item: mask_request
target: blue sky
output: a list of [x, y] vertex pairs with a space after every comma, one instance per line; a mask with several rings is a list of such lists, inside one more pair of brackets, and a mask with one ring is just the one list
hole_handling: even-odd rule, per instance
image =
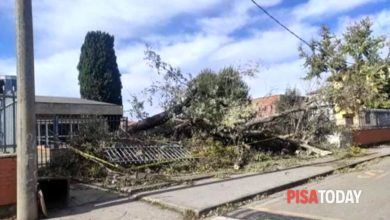
[[[168, 62], [179, 67], [185, 72], [190, 72], [195, 75], [203, 68], [218, 69], [228, 65], [243, 65], [249, 62], [259, 62], [261, 66], [258, 76], [253, 79], [247, 79], [253, 98], [272, 93], [282, 93], [286, 87], [298, 87], [303, 93], [312, 90], [317, 86], [313, 83], [301, 80], [305, 73], [298, 55], [299, 41], [272, 21], [254, 6], [250, 0], [193, 0], [189, 1], [177, 0], [76, 0], [69, 1], [57, 0], [33, 0], [36, 88], [36, 94], [43, 95], [71, 96], [78, 97], [79, 93], [76, 68], [82, 43], [86, 32], [92, 30], [102, 30], [114, 35], [117, 61], [122, 74], [123, 92], [125, 108], [128, 108], [127, 100], [130, 93], [136, 94], [151, 83], [157, 74], [145, 64], [143, 57], [146, 43], [151, 45]], [[257, 0], [258, 3], [306, 40], [316, 37], [320, 24], [327, 24], [335, 33], [340, 34], [348, 24], [367, 16], [371, 17], [374, 23], [374, 34], [387, 36], [390, 32], [390, 0]], [[0, 74], [15, 74], [15, 45], [14, 0], [0, 0]]]

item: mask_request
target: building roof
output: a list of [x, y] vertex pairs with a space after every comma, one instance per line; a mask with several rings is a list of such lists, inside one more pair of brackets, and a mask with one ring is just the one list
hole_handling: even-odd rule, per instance
[[122, 106], [114, 104], [96, 101], [86, 99], [70, 97], [41, 96], [36, 96], [35, 100], [36, 102], [36, 114], [39, 115], [122, 115], [123, 111]]
[[68, 97], [48, 96], [36, 96], [35, 101], [38, 103], [48, 103], [67, 104], [74, 104], [93, 105], [111, 105], [115, 106], [115, 104], [110, 103], [102, 102], [91, 100], [73, 97]]

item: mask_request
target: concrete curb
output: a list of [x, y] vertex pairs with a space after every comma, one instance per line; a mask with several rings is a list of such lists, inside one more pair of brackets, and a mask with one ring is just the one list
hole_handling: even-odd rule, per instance
[[[152, 204], [156, 204], [163, 207], [186, 215], [190, 213], [194, 215], [194, 217], [198, 218], [202, 215], [207, 213], [220, 207], [222, 207], [228, 204], [232, 204], [240, 202], [251, 199], [257, 196], [269, 195], [297, 186], [307, 183], [309, 180], [333, 174], [335, 171], [356, 166], [356, 165], [376, 159], [385, 157], [390, 156], [390, 153], [385, 153], [383, 154], [375, 154], [371, 156], [367, 156], [364, 158], [359, 158], [346, 164], [336, 166], [336, 167], [327, 171], [319, 173], [314, 175], [308, 176], [299, 180], [290, 182], [290, 183], [279, 185], [272, 188], [247, 195], [238, 198], [230, 201], [227, 203], [217, 204], [203, 209], [199, 209], [188, 207], [181, 206], [176, 204], [163, 201], [145, 196], [138, 197], [143, 201], [148, 202]], [[342, 159], [338, 161], [343, 161]], [[283, 171], [282, 169], [278, 171]], [[214, 182], [219, 182], [218, 180]], [[264, 173], [258, 174], [260, 175]]]

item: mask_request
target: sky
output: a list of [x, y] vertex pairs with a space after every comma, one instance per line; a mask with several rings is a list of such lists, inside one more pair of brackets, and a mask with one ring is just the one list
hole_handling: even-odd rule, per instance
[[[301, 80], [305, 75], [303, 60], [299, 58], [298, 48], [300, 41], [278, 25], [263, 13], [249, 0], [100, 0], [33, 0], [33, 9], [35, 68], [35, 86], [37, 95], [79, 97], [78, 72], [77, 67], [81, 46], [88, 31], [99, 30], [107, 32], [115, 36], [115, 49], [123, 86], [122, 94], [125, 112], [129, 107], [130, 94], [137, 94], [156, 79], [156, 72], [147, 65], [144, 59], [145, 44], [150, 45], [165, 61], [187, 73], [195, 75], [205, 68], [217, 70], [226, 66], [240, 66], [250, 63], [260, 63], [258, 77], [246, 79], [250, 89], [250, 93], [253, 98], [266, 95], [283, 93], [287, 87], [297, 87], [303, 93], [308, 92], [315, 87], [314, 83]], [[328, 25], [334, 33], [341, 34], [346, 26], [365, 17], [371, 17], [375, 35], [390, 35], [390, 0], [257, 0], [257, 3], [265, 8], [285, 25], [307, 41], [317, 37], [319, 28], [323, 24]], [[14, 0], [0, 0], [0, 75], [16, 75], [15, 56], [15, 15]], [[157, 107], [151, 107], [150, 111], [158, 111]]]

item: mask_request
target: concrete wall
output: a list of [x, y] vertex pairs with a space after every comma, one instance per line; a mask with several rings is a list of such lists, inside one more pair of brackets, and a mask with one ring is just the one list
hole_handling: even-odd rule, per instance
[[36, 103], [36, 114], [39, 115], [122, 115], [123, 113], [122, 106], [112, 105], [100, 105], [80, 104], [76, 104], [56, 103]]
[[16, 156], [15, 154], [11, 154], [1, 155], [0, 153], [0, 208], [3, 206], [11, 205], [16, 203]]
[[346, 115], [348, 115], [352, 117], [353, 124], [350, 126], [348, 127], [357, 128], [358, 128], [360, 123], [359, 119], [361, 119], [355, 114], [349, 112], [343, 111], [341, 111], [336, 109], [334, 115], [336, 125], [341, 126], [346, 126]]
[[352, 140], [353, 144], [360, 145], [370, 145], [388, 142], [390, 142], [390, 128], [375, 128], [373, 129], [362, 129], [353, 131], [352, 136]]

